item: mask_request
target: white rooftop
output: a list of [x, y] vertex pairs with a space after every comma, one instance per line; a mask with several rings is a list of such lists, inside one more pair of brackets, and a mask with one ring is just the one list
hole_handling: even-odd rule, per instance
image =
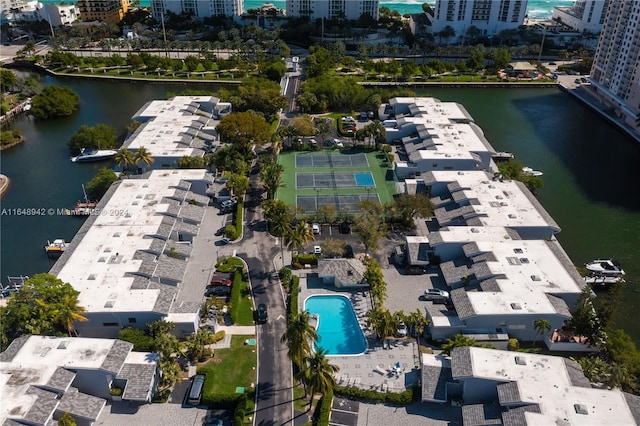
[[[541, 413], [526, 412], [527, 425], [537, 425], [562, 424], [599, 426], [607, 424], [626, 425], [636, 424], [631, 412], [622, 392], [615, 390], [606, 390], [573, 386], [562, 357], [487, 349], [483, 348], [470, 347], [472, 376], [476, 378], [481, 378], [503, 382], [517, 382], [518, 390], [522, 401], [540, 405]], [[575, 404], [586, 406], [589, 414], [577, 414]]]
[[172, 196], [181, 180], [205, 180], [206, 170], [196, 169], [179, 169], [177, 170], [153, 170], [147, 179], [126, 179], [122, 181], [101, 211], [93, 224], [84, 235], [77, 235], [74, 240], [79, 239], [77, 246], [56, 275], [79, 291], [78, 304], [86, 308], [87, 312], [127, 312], [152, 311], [160, 292], [158, 289], [131, 289], [134, 278], [126, 275], [138, 271], [143, 261], [134, 259], [135, 252], [149, 249], [154, 239], [148, 237], [157, 234], [164, 217], [161, 213], [166, 212], [170, 205], [163, 201], [164, 197]]
[[27, 338], [23, 345], [10, 362], [0, 362], [0, 424], [4, 424], [5, 419], [23, 417], [31, 408], [37, 399], [37, 394], [25, 393], [31, 385], [42, 386], [47, 384], [58, 367], [67, 367], [71, 369], [100, 369], [116, 340], [87, 338], [74, 338], [39, 336], [34, 335]]
[[526, 189], [521, 186], [515, 181], [503, 180], [505, 181], [492, 180], [487, 172], [483, 171], [431, 171], [435, 182], [457, 182], [462, 189], [456, 192], [460, 200], [473, 201], [472, 206], [475, 213], [472, 217], [477, 217], [483, 226], [510, 227], [551, 227], [560, 230], [540, 205], [532, 200]]
[[510, 231], [504, 227], [481, 226], [475, 227], [471, 227], [449, 226], [434, 232], [438, 234], [438, 240], [443, 243], [458, 243], [482, 241], [485, 242], [499, 242], [507, 240], [511, 240]]
[[213, 112], [219, 102], [218, 98], [207, 96], [177, 96], [167, 100], [155, 100], [147, 103], [131, 118], [143, 123], [133, 136], [125, 141], [124, 147], [130, 150], [136, 150], [143, 146], [150, 152], [152, 157], [178, 157], [195, 155], [195, 150], [201, 148], [203, 142], [195, 136], [205, 127], [214, 127], [217, 123], [213, 118]]
[[497, 275], [504, 274], [507, 278], [496, 280], [501, 291], [497, 292], [484, 291], [480, 292], [466, 292], [476, 314], [481, 315], [504, 313], [505, 314], [548, 313], [552, 314], [557, 312], [545, 294], [551, 294], [559, 297], [568, 293], [579, 294], [581, 289], [567, 269], [543, 240], [518, 240], [505, 240], [488, 242], [477, 241], [478, 253], [492, 253], [495, 259], [486, 261], [489, 275]]

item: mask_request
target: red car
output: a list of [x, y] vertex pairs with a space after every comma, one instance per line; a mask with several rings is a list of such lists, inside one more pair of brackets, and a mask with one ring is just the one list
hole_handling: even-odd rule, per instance
[[213, 277], [209, 285], [211, 287], [221, 287], [219, 286], [227, 287], [231, 287], [232, 283], [233, 282], [229, 279], [225, 279], [220, 277]]

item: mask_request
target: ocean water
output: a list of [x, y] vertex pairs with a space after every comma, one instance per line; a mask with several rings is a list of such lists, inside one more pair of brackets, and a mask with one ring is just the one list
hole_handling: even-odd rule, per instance
[[[529, 18], [551, 18], [553, 8], [560, 6], [570, 6], [575, 0], [528, 0], [527, 13]], [[387, 7], [392, 10], [396, 10], [401, 14], [420, 13], [422, 9], [423, 0], [390, 0], [390, 1], [380, 1], [380, 7]], [[285, 9], [286, 4], [286, 0], [244, 0], [244, 10], [257, 8], [266, 3], [271, 3], [280, 8]], [[41, 3], [47, 3], [56, 4], [62, 0], [40, 0]], [[150, 0], [141, 0], [140, 5], [147, 8], [150, 4]], [[67, 3], [75, 3], [75, 1], [67, 1]], [[431, 0], [429, 4], [435, 4]]]

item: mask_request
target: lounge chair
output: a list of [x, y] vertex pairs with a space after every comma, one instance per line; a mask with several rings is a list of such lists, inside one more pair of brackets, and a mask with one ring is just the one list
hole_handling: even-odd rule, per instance
[[377, 365], [375, 369], [375, 371], [383, 375], [385, 375], [387, 373], [381, 365]]

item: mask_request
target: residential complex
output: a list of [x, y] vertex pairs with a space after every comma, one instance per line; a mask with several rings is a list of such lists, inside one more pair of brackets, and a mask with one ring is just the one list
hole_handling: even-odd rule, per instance
[[168, 100], [156, 100], [148, 102], [133, 115], [132, 120], [143, 124], [124, 142], [123, 148], [136, 152], [141, 147], [145, 147], [154, 159], [154, 162], [148, 165], [140, 164], [140, 172], [146, 169], [163, 169], [174, 168], [178, 166], [178, 160], [184, 156], [201, 157], [212, 147], [212, 142], [218, 138], [215, 128], [221, 118], [231, 112], [232, 108], [230, 103], [222, 102], [218, 98], [206, 96], [177, 96]]
[[[50, 272], [79, 291], [78, 303], [85, 308], [87, 321], [79, 322], [76, 327], [81, 336], [116, 338], [122, 327], [146, 328], [147, 324], [162, 319], [175, 322], [177, 336], [186, 336], [198, 330], [200, 306], [205, 283], [200, 270], [191, 275], [189, 261], [196, 254], [195, 245], [209, 199], [206, 193], [209, 184], [213, 179], [205, 170], [193, 169], [151, 171], [145, 178], [121, 180], [112, 186], [99, 205], [100, 215], [90, 216], [72, 241], [71, 245], [54, 266]], [[183, 291], [186, 281], [198, 289], [192, 293]]]
[[2, 22], [7, 21], [13, 22], [24, 21], [32, 21], [45, 20], [55, 27], [63, 25], [68, 25], [76, 21], [80, 16], [78, 9], [74, 3], [53, 4], [49, 3], [44, 4], [36, 1], [16, 0], [1, 0], [0, 5], [0, 19]]
[[104, 22], [112, 24], [116, 24], [121, 21], [131, 5], [131, 0], [77, 0], [77, 6], [80, 12], [80, 17], [83, 22], [90, 22], [95, 21]]
[[639, 397], [617, 390], [593, 388], [577, 363], [566, 358], [526, 353], [521, 353], [473, 347], [453, 348], [450, 358], [426, 354], [422, 354], [422, 401], [444, 402], [453, 397], [462, 403], [462, 420], [464, 425], [541, 425], [552, 424], [575, 425], [601, 425], [614, 423], [618, 425], [636, 425], [640, 420]]
[[594, 57], [590, 80], [597, 92], [606, 102], [610, 104], [615, 114], [622, 119], [629, 127], [635, 129], [638, 133], [637, 120], [640, 110], [640, 88], [638, 84], [640, 63], [640, 6], [637, 1], [629, 0], [610, 1], [607, 9], [604, 23]]
[[587, 31], [596, 34], [601, 31], [605, 16], [606, 11], [610, 0], [577, 0], [574, 4], [569, 7], [554, 7], [552, 19], [556, 21], [560, 21], [574, 30], [580, 32]]
[[527, 0], [437, 0], [435, 5], [431, 28], [431, 32], [435, 34], [441, 31], [447, 26], [452, 28], [455, 32], [455, 38], [452, 37], [449, 41], [463, 37], [468, 29], [473, 26], [480, 30], [481, 34], [489, 36], [495, 35], [505, 30], [516, 29], [523, 24], [527, 7]]
[[370, 15], [373, 19], [377, 20], [379, 15], [379, 0], [286, 0], [286, 12], [287, 16], [296, 18], [307, 17], [312, 20], [316, 19], [341, 18], [352, 20], [357, 20], [365, 13]]
[[23, 336], [13, 341], [5, 351], [0, 354], [0, 393], [2, 400], [0, 407], [0, 425], [53, 425], [65, 413], [71, 414], [78, 425], [91, 425], [97, 420], [108, 402], [112, 400], [110, 389], [117, 388], [122, 390], [119, 399], [134, 402], [150, 402], [156, 391], [160, 373], [158, 367], [159, 354], [133, 352], [131, 343], [118, 340], [69, 337], [35, 336]]
[[244, 5], [244, 0], [190, 0], [186, 1], [164, 0], [151, 0], [151, 11], [153, 18], [161, 22], [168, 12], [170, 12], [178, 15], [183, 13], [187, 14], [191, 14], [195, 17], [200, 18], [219, 16], [239, 16], [243, 13]]

